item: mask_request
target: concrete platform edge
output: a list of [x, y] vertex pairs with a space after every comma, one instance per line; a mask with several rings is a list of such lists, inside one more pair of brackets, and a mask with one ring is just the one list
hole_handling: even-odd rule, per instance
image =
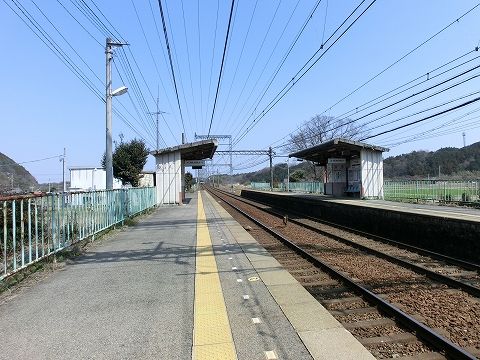
[[[219, 215], [223, 218], [230, 229], [231, 233], [235, 234], [235, 239], [248, 259], [275, 301], [279, 306], [287, 319], [292, 325], [311, 356], [315, 359], [375, 359], [371, 353], [359, 342], [287, 271], [237, 222], [230, 215], [211, 195], [207, 194]], [[255, 248], [255, 255], [250, 251]]]

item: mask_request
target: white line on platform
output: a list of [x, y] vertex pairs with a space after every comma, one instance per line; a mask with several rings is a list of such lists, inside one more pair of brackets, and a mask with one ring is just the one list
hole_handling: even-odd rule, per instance
[[252, 318], [252, 322], [255, 324], [259, 324], [261, 323], [261, 319], [259, 318]]
[[244, 295], [242, 296], [244, 300], [248, 300], [249, 299], [249, 295]]
[[267, 360], [274, 360], [278, 359], [275, 352], [273, 351], [265, 351], [265, 356]]

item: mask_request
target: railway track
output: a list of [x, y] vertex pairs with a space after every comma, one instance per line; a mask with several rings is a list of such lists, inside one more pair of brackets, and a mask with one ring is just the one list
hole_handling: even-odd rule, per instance
[[[472, 295], [459, 287], [455, 282], [447, 284], [443, 281], [441, 272], [436, 272], [433, 278], [425, 274], [424, 269], [418, 270], [410, 265], [420, 266], [411, 258], [420, 254], [411, 255], [404, 249], [399, 249], [411, 264], [406, 266], [384, 255], [394, 249], [383, 249], [386, 243], [357, 246], [362, 237], [354, 233], [332, 233], [332, 229], [321, 229], [310, 219], [285, 219], [283, 214], [241, 198], [209, 188], [208, 190], [221, 199], [233, 216], [238, 219], [280, 263], [355, 336], [378, 358], [431, 359], [451, 358], [456, 359], [473, 359], [480, 354], [480, 304], [478, 296]], [[356, 238], [357, 244], [348, 243], [349, 238]], [[476, 287], [474, 281], [467, 284]], [[363, 241], [375, 242], [371, 238]], [[375, 252], [369, 251], [369, 247], [374, 248]], [[475, 279], [474, 273], [468, 279]], [[466, 272], [473, 272], [470, 267]], [[267, 238], [265, 232], [270, 234]]]

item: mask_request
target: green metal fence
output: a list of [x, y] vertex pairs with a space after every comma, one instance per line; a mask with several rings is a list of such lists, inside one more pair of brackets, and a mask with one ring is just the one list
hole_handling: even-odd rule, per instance
[[384, 181], [384, 197], [386, 200], [405, 201], [461, 202], [480, 202], [480, 181], [431, 180], [419, 180], [417, 181]]
[[0, 200], [0, 265], [0, 280], [13, 273], [51, 254], [59, 251], [77, 242], [94, 235], [139, 213], [156, 205], [156, 192], [154, 187], [76, 193], [52, 194], [36, 197], [19, 197]]
[[[288, 186], [289, 190], [290, 191], [294, 191], [310, 193], [316, 193], [323, 194], [324, 190], [324, 184], [321, 182], [290, 182]], [[281, 186], [281, 190], [283, 191], [287, 191], [287, 184], [282, 182]]]
[[270, 183], [264, 182], [251, 182], [250, 185], [252, 189], [261, 190], [270, 190]]

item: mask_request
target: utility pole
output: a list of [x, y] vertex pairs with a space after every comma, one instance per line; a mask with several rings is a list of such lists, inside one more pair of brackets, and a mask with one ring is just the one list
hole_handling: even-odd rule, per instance
[[462, 133], [463, 139], [463, 147], [466, 147], [466, 136], [465, 132]]
[[66, 152], [66, 148], [64, 148], [64, 150], [62, 160], [62, 174], [63, 190], [64, 194], [66, 191], [65, 172]]
[[270, 172], [270, 190], [273, 191], [273, 156], [273, 152], [271, 147], [269, 147], [268, 154], [269, 154]]
[[119, 88], [112, 93], [111, 68], [111, 63], [113, 59], [113, 47], [120, 47], [127, 44], [113, 41], [111, 38], [107, 38], [105, 50], [106, 58], [106, 159], [105, 163], [106, 171], [106, 189], [113, 189], [113, 171], [112, 148], [112, 97], [115, 96], [121, 95], [127, 91], [126, 87]]
[[159, 107], [159, 97], [157, 96], [156, 106], [156, 110], [155, 112], [151, 112], [148, 114], [155, 115], [156, 115], [156, 149], [158, 152], [159, 148], [159, 115], [166, 113], [166, 112], [160, 110]]

